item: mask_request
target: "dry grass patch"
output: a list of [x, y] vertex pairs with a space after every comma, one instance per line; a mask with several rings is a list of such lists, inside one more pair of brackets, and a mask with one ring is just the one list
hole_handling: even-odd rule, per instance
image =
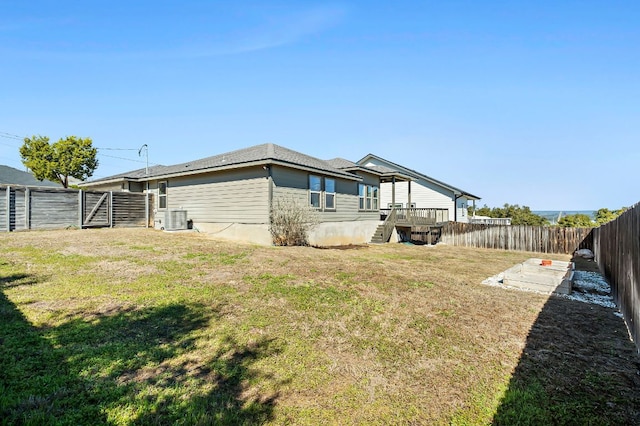
[[[0, 235], [0, 254], [9, 259], [0, 265], [3, 276], [3, 314], [39, 349], [9, 367], [4, 388], [13, 390], [20, 377], [30, 377], [36, 363], [52, 385], [30, 384], [14, 391], [1, 403], [0, 412], [11, 419], [24, 418], [81, 423], [94, 417], [113, 424], [168, 422], [202, 423], [333, 424], [490, 424], [512, 386], [510, 379], [522, 366], [521, 354], [531, 349], [530, 331], [550, 305], [550, 297], [480, 285], [481, 281], [533, 256], [529, 254], [442, 246], [433, 247], [393, 244], [345, 250], [304, 247], [264, 247], [220, 241], [195, 233], [168, 233], [138, 229], [99, 230], [38, 232]], [[24, 408], [24, 401], [37, 396], [66, 409]], [[86, 405], [55, 392], [60, 388], [83, 389]], [[0, 339], [12, 342], [3, 350], [19, 347], [21, 340], [8, 330]], [[573, 324], [576, 342], [589, 331]], [[627, 401], [637, 401], [637, 390], [628, 390]], [[620, 420], [620, 410], [609, 407], [607, 413]], [[563, 339], [562, 330], [556, 330], [553, 339]], [[565, 261], [568, 256], [552, 256]]]

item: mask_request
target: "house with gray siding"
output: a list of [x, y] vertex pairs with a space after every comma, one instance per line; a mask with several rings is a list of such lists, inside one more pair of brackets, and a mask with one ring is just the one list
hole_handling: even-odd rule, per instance
[[368, 154], [357, 162], [358, 165], [381, 172], [380, 202], [382, 210], [394, 208], [415, 209], [446, 209], [448, 213], [448, 221], [469, 222], [467, 208], [470, 202], [475, 206], [475, 201], [480, 200], [480, 197], [416, 171], [373, 154]]
[[183, 212], [196, 229], [224, 238], [267, 244], [272, 242], [269, 227], [271, 209], [280, 200], [292, 201], [315, 209], [320, 223], [309, 234], [309, 242], [314, 245], [340, 245], [369, 242], [380, 221], [380, 171], [340, 159], [325, 161], [273, 144], [263, 144], [189, 162], [170, 166], [153, 166], [83, 183], [80, 187], [87, 189], [154, 193], [154, 220], [156, 229], [164, 229], [174, 212]]

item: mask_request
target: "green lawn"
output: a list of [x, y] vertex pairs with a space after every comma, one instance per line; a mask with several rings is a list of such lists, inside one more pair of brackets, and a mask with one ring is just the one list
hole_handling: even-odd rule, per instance
[[262, 247], [217, 241], [197, 233], [166, 233], [141, 229], [100, 229], [0, 234], [0, 424], [310, 424], [628, 424], [638, 421], [637, 358], [633, 345], [626, 337], [622, 320], [606, 309], [547, 296], [483, 286], [480, 281], [534, 255], [530, 254], [440, 246], [430, 247], [395, 244], [336, 250], [295, 247]]

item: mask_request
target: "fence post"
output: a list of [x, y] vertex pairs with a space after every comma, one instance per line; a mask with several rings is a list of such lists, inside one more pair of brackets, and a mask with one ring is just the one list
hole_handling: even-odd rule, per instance
[[109, 207], [108, 212], [110, 228], [112, 228], [114, 227], [113, 218], [113, 191], [110, 191], [109, 194]]
[[83, 190], [79, 190], [78, 195], [78, 224], [80, 229], [84, 228], [83, 227], [83, 212], [84, 208], [83, 203]]
[[11, 208], [10, 199], [11, 189], [10, 185], [7, 185], [6, 190], [6, 228], [7, 232], [10, 232], [11, 230], [10, 226], [11, 222], [10, 218], [11, 214]]
[[146, 184], [145, 199], [145, 221], [146, 219], [145, 226], [147, 228], [149, 228], [149, 222], [150, 218], [149, 209], [149, 184], [147, 180]]
[[29, 187], [27, 187], [26, 186], [24, 195], [25, 199], [25, 229], [28, 230], [30, 229], [30, 197], [31, 193]]

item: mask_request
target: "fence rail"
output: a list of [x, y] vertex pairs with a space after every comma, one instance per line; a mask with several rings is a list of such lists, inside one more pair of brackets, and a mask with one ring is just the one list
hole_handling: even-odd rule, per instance
[[66, 228], [71, 226], [83, 228], [101, 226], [148, 226], [152, 221], [152, 205], [151, 195], [136, 193], [96, 191], [82, 191], [65, 189], [0, 185], [0, 232], [5, 232], [25, 230]]
[[579, 248], [592, 248], [592, 228], [571, 228], [551, 227], [492, 225], [449, 222], [443, 226], [442, 233], [440, 241], [449, 245], [521, 251], [529, 251], [533, 252], [570, 254]]
[[614, 220], [595, 229], [593, 233], [593, 249], [595, 257], [601, 271], [608, 279], [612, 289], [612, 295], [624, 317], [631, 335], [640, 353], [640, 219], [640, 202]]

